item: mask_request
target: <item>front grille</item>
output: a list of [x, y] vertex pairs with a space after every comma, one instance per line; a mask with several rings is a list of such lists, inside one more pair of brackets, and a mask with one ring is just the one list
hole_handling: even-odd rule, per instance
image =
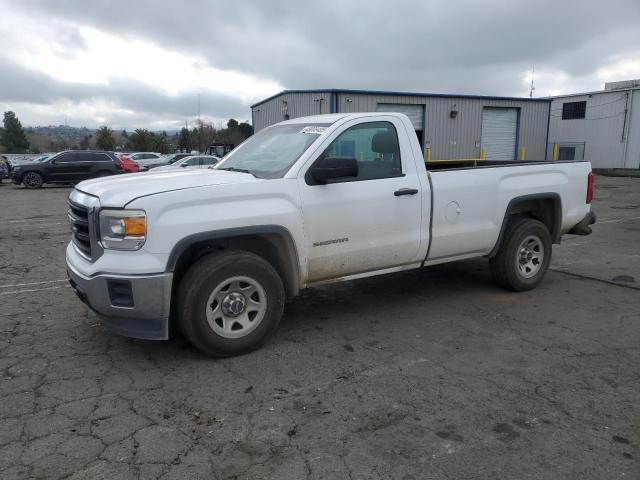
[[85, 207], [69, 201], [68, 216], [72, 233], [72, 240], [77, 249], [88, 258], [91, 259], [91, 238], [89, 224], [89, 210]]

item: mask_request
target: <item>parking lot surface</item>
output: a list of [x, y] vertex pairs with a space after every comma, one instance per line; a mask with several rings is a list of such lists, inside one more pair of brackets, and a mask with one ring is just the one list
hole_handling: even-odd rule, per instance
[[286, 307], [282, 328], [267, 346], [252, 354], [224, 360], [205, 359], [180, 338], [165, 342], [140, 341], [113, 336], [76, 298], [65, 281], [64, 248], [69, 238], [65, 209], [69, 187], [48, 187], [35, 191], [0, 184], [0, 478], [211, 479], [445, 479], [496, 478], [529, 479], [640, 479], [640, 179], [598, 177], [594, 207], [599, 220], [591, 237], [567, 237], [554, 250], [552, 269], [539, 289], [519, 294], [503, 291], [491, 282], [485, 258], [309, 290]]

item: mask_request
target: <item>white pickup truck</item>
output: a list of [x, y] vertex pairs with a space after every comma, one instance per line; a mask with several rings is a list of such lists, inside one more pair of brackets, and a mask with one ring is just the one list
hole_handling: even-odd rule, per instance
[[552, 247], [565, 233], [588, 234], [595, 219], [590, 207], [594, 183], [589, 162], [490, 162], [440, 165], [427, 170], [413, 127], [406, 115], [391, 113], [326, 114], [289, 120], [258, 132], [210, 169], [173, 172], [152, 172], [84, 181], [70, 193], [68, 214], [73, 236], [66, 251], [67, 273], [78, 296], [116, 333], [144, 339], [168, 339], [171, 321], [200, 351], [213, 356], [228, 356], [250, 351], [265, 342], [278, 326], [287, 299], [308, 287], [476, 257], [487, 257], [496, 282], [515, 291], [537, 287], [549, 266]]

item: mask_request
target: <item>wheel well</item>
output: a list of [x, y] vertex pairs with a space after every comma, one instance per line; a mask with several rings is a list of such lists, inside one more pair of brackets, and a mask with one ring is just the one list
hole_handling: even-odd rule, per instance
[[191, 265], [204, 256], [227, 250], [240, 250], [253, 253], [263, 258], [273, 266], [282, 279], [287, 296], [292, 297], [298, 294], [299, 287], [297, 256], [294, 248], [293, 252], [289, 241], [281, 235], [276, 233], [260, 233], [208, 239], [197, 241], [191, 244], [178, 256], [173, 269], [174, 275], [174, 288], [178, 286], [182, 278]]
[[509, 215], [519, 215], [539, 220], [546, 225], [551, 235], [554, 240], [559, 233], [560, 225], [557, 221], [559, 211], [557, 201], [551, 198], [542, 198], [515, 203], [509, 213]]
[[549, 230], [553, 243], [559, 243], [560, 241], [562, 210], [561, 207], [561, 200], [557, 194], [544, 194], [518, 198], [511, 201], [508, 206], [504, 217], [498, 240], [489, 256], [492, 257], [496, 255], [503, 239], [506, 228], [510, 218], [517, 216], [535, 219], [541, 221]]

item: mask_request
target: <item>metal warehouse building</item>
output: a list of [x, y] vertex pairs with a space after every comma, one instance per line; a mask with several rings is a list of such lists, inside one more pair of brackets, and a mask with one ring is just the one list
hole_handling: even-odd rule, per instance
[[535, 160], [546, 159], [547, 141], [551, 99], [537, 99], [462, 95], [326, 89], [322, 90], [287, 90], [252, 105], [252, 121], [256, 131], [287, 119], [318, 114], [347, 112], [403, 112], [411, 119], [427, 160], [475, 159], [502, 160], [526, 159]]
[[551, 149], [555, 149], [555, 155], [560, 159], [573, 160], [589, 160], [594, 168], [611, 169], [617, 168], [636, 169], [640, 168], [640, 80], [607, 83], [603, 91], [566, 95], [553, 98], [551, 106], [549, 149], [548, 155], [553, 155]]

